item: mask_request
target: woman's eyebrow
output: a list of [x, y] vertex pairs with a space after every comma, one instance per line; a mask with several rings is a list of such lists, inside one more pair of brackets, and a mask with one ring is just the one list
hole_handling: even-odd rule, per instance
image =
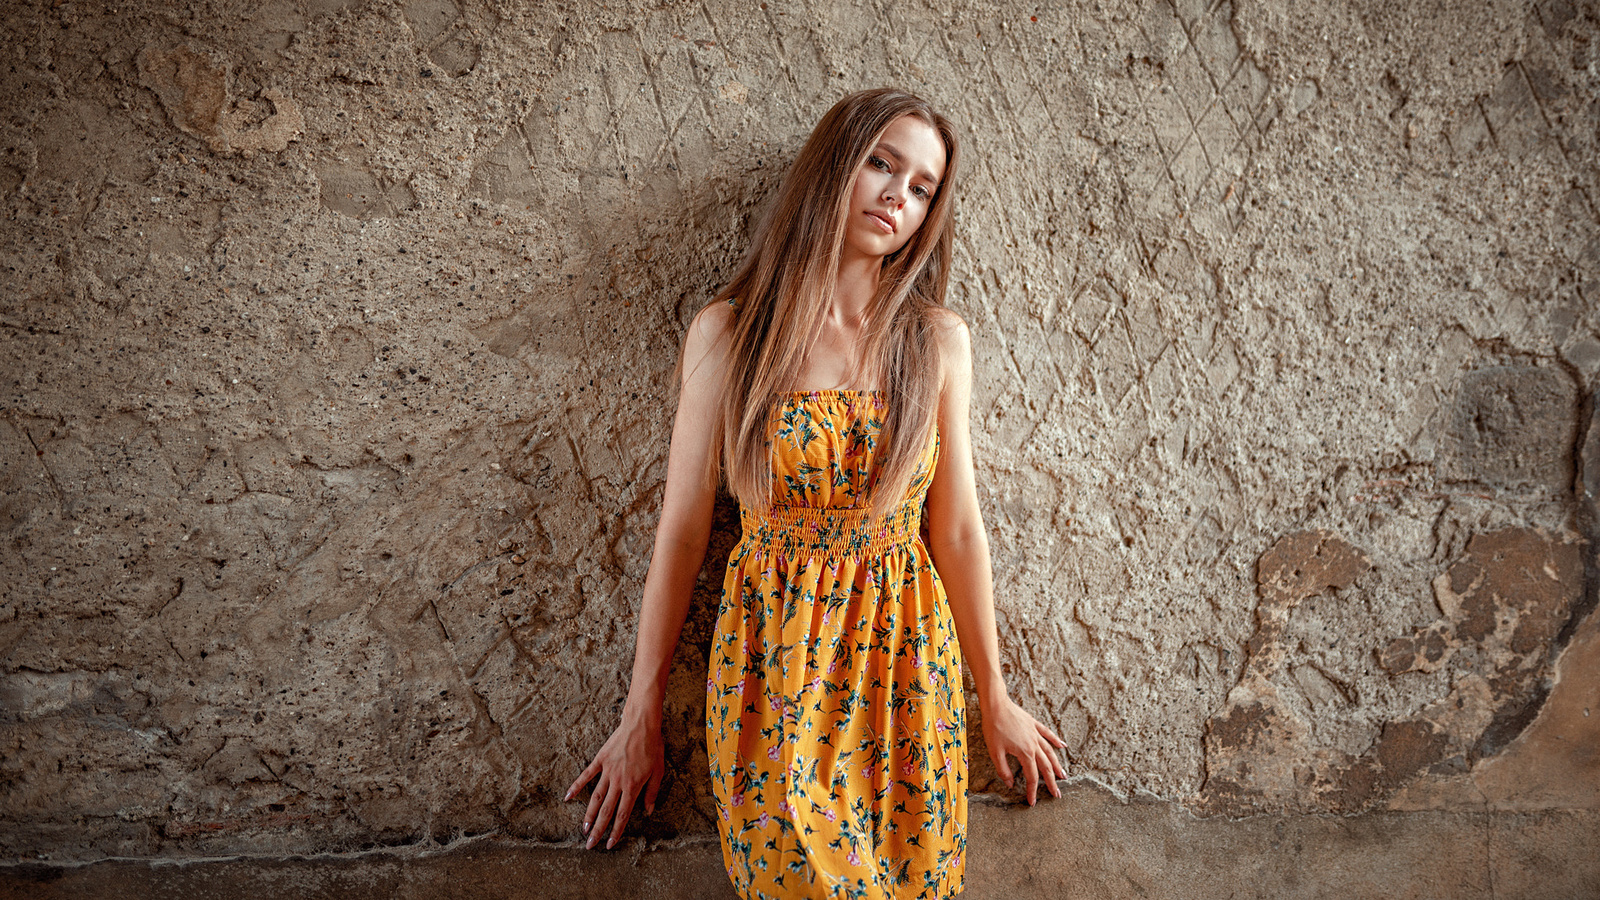
[[[880, 141], [876, 149], [884, 152], [893, 157], [896, 163], [901, 163], [904, 159], [903, 154], [899, 151], [890, 143]], [[939, 184], [939, 179], [934, 176], [930, 170], [925, 168], [916, 174], [936, 186]]]

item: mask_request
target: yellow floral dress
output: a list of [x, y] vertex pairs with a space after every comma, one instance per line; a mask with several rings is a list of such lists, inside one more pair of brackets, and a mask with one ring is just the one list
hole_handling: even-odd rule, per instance
[[725, 862], [734, 887], [747, 900], [770, 898], [946, 898], [962, 890], [966, 840], [966, 734], [959, 647], [942, 584], [919, 534], [921, 511], [938, 455], [938, 437], [931, 439], [903, 504], [875, 523], [859, 503], [880, 473], [875, 461], [885, 402], [877, 392], [819, 391], [783, 395], [775, 412], [773, 437], [774, 505], [763, 515], [741, 510], [743, 537], [729, 561], [709, 663], [706, 735]]

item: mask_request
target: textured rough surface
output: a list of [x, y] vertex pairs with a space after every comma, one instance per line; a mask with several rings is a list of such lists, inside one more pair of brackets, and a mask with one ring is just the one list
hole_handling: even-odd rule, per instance
[[[972, 806], [972, 855], [962, 900], [1056, 900], [1061, 897], [1128, 900], [1259, 897], [1276, 900], [1429, 898], [1519, 900], [1600, 896], [1600, 859], [1593, 851], [1593, 835], [1600, 831], [1600, 810], [1543, 810], [1536, 812], [1386, 812], [1353, 819], [1302, 814], [1262, 816], [1242, 821], [1193, 818], [1176, 805], [1143, 798], [1124, 802], [1093, 786], [1080, 786], [1025, 813], [991, 803]], [[612, 854], [597, 855], [573, 848], [533, 847], [483, 839], [434, 854], [374, 853], [355, 858], [205, 861], [174, 865], [116, 861], [74, 868], [39, 863], [0, 869], [0, 898], [12, 900], [142, 900], [149, 897], [218, 900], [257, 895], [353, 900], [429, 900], [470, 897], [480, 900], [548, 900], [630, 898], [733, 898], [715, 839], [649, 849], [641, 839]], [[1040, 832], [1051, 836], [1053, 846], [1041, 853]]]
[[1557, 808], [1600, 810], [1600, 618], [1588, 616], [1559, 661], [1551, 690], [1532, 722], [1505, 749], [1466, 772], [1446, 773], [1416, 780], [1393, 798], [1388, 807], [1397, 810], [1431, 810], [1480, 807], [1495, 810], [1527, 810]]
[[[1403, 808], [1471, 834], [1495, 810], [1592, 838], [1596, 770], [1564, 737], [1588, 733], [1562, 686], [1594, 684], [1595, 538], [1600, 521], [1600, 164], [1600, 11], [1592, 1], [1288, 4], [1275, 0], [1118, 0], [1068, 9], [997, 2], [571, 5], [470, 0], [54, 3], [7, 3], [0, 17], [0, 857], [52, 860], [304, 853], [437, 843], [480, 832], [538, 841], [571, 840], [580, 811], [558, 795], [604, 738], [624, 697], [636, 608], [660, 500], [676, 353], [687, 320], [729, 275], [778, 176], [817, 117], [846, 89], [896, 82], [924, 94], [958, 121], [968, 150], [951, 303], [974, 327], [978, 474], [995, 558], [1004, 663], [1012, 693], [1069, 740], [1071, 773], [1169, 802], [1160, 815], [1357, 813], [1368, 830]], [[717, 570], [738, 528], [725, 504], [672, 676], [666, 728], [670, 774], [658, 812], [636, 828], [651, 840], [702, 840], [712, 832], [700, 699]], [[999, 789], [978, 740], [974, 787]]]
[[[1340, 632], [1323, 626], [1309, 636], [1293, 628], [1293, 609], [1319, 594], [1330, 604], [1372, 567], [1368, 556], [1326, 531], [1296, 533], [1278, 540], [1258, 563], [1258, 628], [1246, 644], [1246, 672], [1230, 692], [1225, 708], [1206, 726], [1207, 779], [1200, 796], [1200, 808], [1243, 816], [1262, 807], [1357, 812], [1385, 798], [1430, 767], [1464, 768], [1493, 753], [1521, 730], [1544, 697], [1549, 649], [1581, 600], [1584, 581], [1583, 547], [1573, 539], [1557, 540], [1537, 529], [1509, 528], [1472, 536], [1463, 556], [1433, 582], [1442, 618], [1388, 644], [1375, 661], [1392, 676], [1443, 673], [1450, 690], [1442, 699], [1404, 717], [1370, 722], [1380, 733], [1365, 748], [1353, 753], [1327, 738], [1336, 719], [1314, 701], [1344, 699], [1361, 688], [1329, 675], [1317, 663], [1315, 650], [1324, 639], [1335, 645]], [[1594, 786], [1594, 773], [1571, 784], [1572, 801], [1579, 803]], [[1586, 664], [1581, 655], [1572, 664], [1581, 671]]]

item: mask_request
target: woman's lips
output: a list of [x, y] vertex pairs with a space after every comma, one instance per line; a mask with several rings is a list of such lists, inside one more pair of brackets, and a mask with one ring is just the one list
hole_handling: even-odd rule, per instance
[[893, 234], [896, 230], [894, 223], [885, 216], [879, 213], [867, 210], [866, 214], [871, 218], [888, 234]]

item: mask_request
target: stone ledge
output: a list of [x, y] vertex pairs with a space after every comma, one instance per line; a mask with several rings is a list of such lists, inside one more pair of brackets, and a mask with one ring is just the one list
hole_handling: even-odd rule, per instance
[[[1095, 785], [1078, 784], [1029, 811], [976, 794], [971, 809], [972, 849], [965, 900], [1096, 897], [1190, 900], [1246, 896], [1289, 900], [1336, 895], [1349, 900], [1409, 897], [1487, 898], [1584, 897], [1600, 895], [1600, 859], [1592, 851], [1600, 832], [1600, 810], [1549, 810], [1538, 812], [1378, 812], [1352, 817], [1308, 815], [1197, 818], [1175, 803], [1149, 798], [1119, 799]], [[425, 855], [387, 852], [345, 857], [173, 861], [115, 860], [73, 867], [21, 863], [0, 868], [0, 899], [61, 900], [167, 897], [188, 900], [231, 900], [248, 894], [336, 900], [420, 900], [468, 896], [480, 900], [587, 898], [717, 898], [734, 896], [722, 874], [720, 850], [711, 840], [646, 848], [642, 841], [611, 853], [591, 853], [573, 846], [520, 844], [484, 839]]]

